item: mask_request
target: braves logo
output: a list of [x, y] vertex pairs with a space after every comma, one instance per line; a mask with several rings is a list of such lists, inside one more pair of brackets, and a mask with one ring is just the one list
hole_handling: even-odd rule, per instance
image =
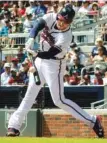
[[55, 40], [53, 36], [49, 33], [49, 28], [46, 26], [41, 34], [41, 37], [51, 45], [49, 46], [53, 46], [55, 42]]

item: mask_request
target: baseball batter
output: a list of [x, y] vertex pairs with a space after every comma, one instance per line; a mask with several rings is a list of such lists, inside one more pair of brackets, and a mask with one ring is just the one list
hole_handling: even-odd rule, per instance
[[[72, 39], [72, 35], [70, 27], [70, 25], [72, 22], [75, 15], [75, 13], [71, 5], [67, 5], [57, 14], [53, 13], [49, 13], [45, 15], [40, 19], [38, 19], [35, 25], [31, 31], [30, 33], [30, 37], [26, 45], [26, 50], [34, 57], [36, 57], [35, 62], [40, 78], [41, 82], [41, 85], [36, 85], [34, 81], [33, 73], [30, 73], [30, 78], [28, 88], [24, 98], [20, 105], [18, 109], [14, 112], [9, 121], [8, 127], [7, 136], [19, 136], [20, 132], [20, 128], [22, 124], [23, 119], [28, 112], [31, 108], [38, 94], [38, 93], [45, 83], [47, 83], [49, 87], [52, 98], [55, 105], [69, 113], [77, 119], [83, 121], [93, 129], [97, 135], [97, 136], [101, 138], [104, 137], [104, 132], [99, 119], [96, 116], [90, 115], [78, 106], [77, 104], [70, 100], [65, 98], [64, 93], [63, 77], [66, 66], [66, 62], [65, 57], [67, 50], [67, 48], [70, 44]], [[36, 52], [32, 50], [32, 48], [34, 44], [34, 40], [38, 34], [37, 33], [42, 30], [40, 43], [40, 47], [41, 51], [37, 53]]]

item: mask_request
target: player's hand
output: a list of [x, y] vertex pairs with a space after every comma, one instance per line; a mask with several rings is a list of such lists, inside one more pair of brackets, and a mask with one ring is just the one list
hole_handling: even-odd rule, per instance
[[34, 43], [34, 38], [29, 38], [25, 45], [25, 49], [28, 50], [29, 49], [33, 49]]
[[32, 57], [36, 57], [38, 53], [32, 50], [28, 49], [27, 50], [28, 54], [32, 56]]

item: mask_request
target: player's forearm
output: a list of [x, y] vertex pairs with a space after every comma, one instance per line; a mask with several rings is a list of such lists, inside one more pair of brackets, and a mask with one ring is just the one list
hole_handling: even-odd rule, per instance
[[38, 52], [37, 57], [39, 57], [43, 59], [50, 59], [57, 55], [58, 54], [62, 51], [59, 47], [52, 47], [48, 50], [50, 51]]
[[40, 19], [36, 21], [35, 26], [31, 29], [30, 34], [30, 38], [34, 38], [38, 35], [39, 31], [40, 31], [44, 28], [46, 24], [45, 20], [41, 19]]

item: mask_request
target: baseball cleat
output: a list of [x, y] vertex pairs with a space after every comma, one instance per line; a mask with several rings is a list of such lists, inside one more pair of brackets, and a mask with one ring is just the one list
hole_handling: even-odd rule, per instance
[[101, 124], [101, 121], [99, 116], [97, 116], [95, 124], [93, 128], [94, 131], [99, 138], [104, 138], [104, 130]]
[[20, 134], [19, 130], [17, 130], [13, 128], [8, 128], [8, 130], [6, 136], [11, 137], [19, 136]]

